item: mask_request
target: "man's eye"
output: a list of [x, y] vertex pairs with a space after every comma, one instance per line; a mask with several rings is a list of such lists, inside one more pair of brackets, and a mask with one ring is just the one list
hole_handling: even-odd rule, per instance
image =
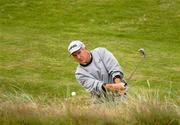
[[80, 51], [76, 54], [80, 54], [82, 52]]
[[72, 54], [73, 57], [77, 56], [75, 55], [77, 54]]

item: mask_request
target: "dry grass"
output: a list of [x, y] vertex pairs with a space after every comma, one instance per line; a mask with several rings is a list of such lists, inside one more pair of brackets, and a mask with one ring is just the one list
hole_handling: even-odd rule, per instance
[[139, 125], [149, 125], [153, 124], [160, 125], [179, 125], [180, 113], [179, 101], [172, 100], [171, 98], [166, 97], [160, 100], [157, 96], [155, 98], [155, 93], [151, 91], [145, 91], [135, 96], [129, 96], [129, 99], [127, 101], [118, 103], [109, 102], [101, 104], [91, 104], [89, 99], [85, 97], [69, 98], [63, 101], [56, 101], [46, 104], [41, 103], [31, 100], [22, 101], [22, 98], [16, 98], [16, 100], [1, 102], [0, 107], [0, 116], [1, 114], [0, 122], [3, 124], [35, 124], [54, 124], [52, 125], [59, 124], [65, 124], [72, 125], [70, 124], [82, 125], [86, 124], [93, 125], [109, 124], [110, 125], [126, 124]]

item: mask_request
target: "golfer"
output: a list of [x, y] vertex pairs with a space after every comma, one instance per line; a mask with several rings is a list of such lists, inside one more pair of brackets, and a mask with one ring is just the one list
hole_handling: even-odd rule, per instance
[[89, 92], [90, 92], [93, 97], [100, 99], [101, 97], [110, 99], [107, 97], [108, 93], [111, 93], [111, 99], [113, 99], [112, 96], [120, 98], [126, 96], [127, 92], [127, 84], [123, 77], [124, 77], [123, 71], [122, 70], [117, 60], [113, 55], [111, 52], [104, 48], [97, 48], [91, 51], [88, 50], [85, 45], [81, 41], [77, 40], [73, 40], [68, 46], [68, 50], [70, 54], [79, 64], [76, 69], [75, 76], [78, 82]]

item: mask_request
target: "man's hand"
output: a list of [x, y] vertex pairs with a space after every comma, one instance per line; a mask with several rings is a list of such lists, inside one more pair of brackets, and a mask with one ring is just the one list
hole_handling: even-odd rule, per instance
[[121, 95], [125, 93], [125, 89], [126, 89], [123, 82], [120, 81], [122, 80], [118, 77], [114, 79], [115, 84], [121, 84], [117, 86], [119, 86], [119, 91], [118, 91]]
[[110, 83], [105, 85], [104, 88], [105, 86], [106, 90], [113, 92], [117, 92], [122, 95], [124, 94], [126, 89], [123, 82], [122, 83], [120, 77], [116, 77], [114, 80], [114, 83], [110, 84]]
[[114, 81], [116, 83], [121, 83], [121, 79], [119, 78], [115, 78]]
[[105, 87], [108, 91], [117, 92], [121, 93], [120, 94], [125, 92], [125, 90], [124, 83], [120, 82], [119, 83], [113, 84], [106, 84]]
[[112, 84], [115, 88], [115, 90], [120, 92], [125, 90], [124, 83], [120, 82], [118, 82], [120, 83]]
[[124, 83], [120, 82], [121, 83], [117, 83], [115, 84], [120, 84], [119, 87], [120, 85], [119, 91], [118, 91], [120, 95], [124, 95], [126, 91], [126, 89], [124, 85]]

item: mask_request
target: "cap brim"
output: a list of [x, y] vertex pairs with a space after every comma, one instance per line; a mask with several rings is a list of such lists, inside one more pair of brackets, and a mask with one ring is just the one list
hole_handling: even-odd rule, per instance
[[70, 52], [69, 56], [70, 56], [75, 52], [81, 49], [81, 47], [80, 49], [79, 47], [74, 49]]

